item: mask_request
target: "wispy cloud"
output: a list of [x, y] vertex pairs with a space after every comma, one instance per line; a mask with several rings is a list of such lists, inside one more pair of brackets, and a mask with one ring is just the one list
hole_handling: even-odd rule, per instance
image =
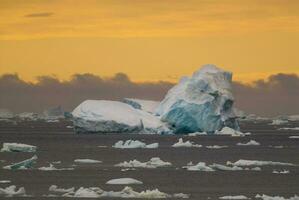
[[42, 12], [40, 13], [33, 13], [25, 15], [23, 16], [26, 17], [30, 18], [41, 17], [49, 17], [53, 15], [55, 13], [49, 12]]

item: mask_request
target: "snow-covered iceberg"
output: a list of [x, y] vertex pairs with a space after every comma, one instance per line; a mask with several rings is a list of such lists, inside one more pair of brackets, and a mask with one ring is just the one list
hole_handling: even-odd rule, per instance
[[3, 149], [2, 147], [1, 152], [36, 152], [37, 147], [32, 145], [17, 143], [3, 143]]
[[190, 77], [183, 77], [178, 84], [168, 91], [166, 96], [157, 109], [156, 113], [161, 116], [162, 120], [172, 125], [175, 129], [175, 133], [187, 133], [199, 131], [203, 132], [213, 133], [217, 130], [221, 130], [225, 126], [235, 129], [239, 128], [233, 109], [233, 104], [234, 100], [231, 87], [232, 79], [232, 73], [220, 69], [213, 65], [205, 65]]
[[139, 99], [129, 98], [125, 98], [124, 97], [123, 102], [128, 104], [132, 106], [133, 108], [143, 110], [150, 113], [155, 113], [155, 111], [159, 105], [160, 103], [159, 101], [155, 101]]
[[161, 122], [157, 117], [151, 114], [141, 110], [133, 108], [133, 107], [127, 104], [122, 102], [101, 100], [87, 100], [83, 102], [72, 112], [73, 118], [74, 127], [77, 132], [87, 132], [110, 133], [134, 133], [138, 132], [155, 133], [164, 133], [169, 132], [169, 130], [165, 123]]

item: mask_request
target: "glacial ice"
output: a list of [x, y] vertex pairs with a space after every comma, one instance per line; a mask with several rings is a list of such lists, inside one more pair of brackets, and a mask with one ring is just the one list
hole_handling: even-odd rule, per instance
[[237, 143], [237, 145], [242, 146], [257, 146], [261, 144], [259, 143], [254, 140], [250, 140], [249, 142], [245, 143]]
[[3, 143], [3, 149], [2, 147], [1, 152], [36, 152], [37, 147], [32, 145], [23, 144], [19, 143]]
[[145, 162], [141, 162], [137, 160], [124, 161], [124, 162], [114, 165], [117, 167], [134, 168], [150, 168], [165, 167], [173, 165], [169, 162], [166, 162], [162, 160], [158, 157], [154, 157], [149, 160], [150, 161]]
[[112, 133], [134, 133], [138, 132], [155, 133], [165, 133], [169, 132], [169, 130], [165, 123], [161, 122], [157, 117], [151, 114], [141, 110], [133, 108], [133, 107], [125, 103], [115, 101], [97, 100], [87, 100], [82, 103], [72, 112], [73, 118], [74, 127], [77, 132], [89, 132]]
[[197, 148], [202, 147], [202, 145], [196, 144], [192, 143], [194, 142], [188, 141], [184, 142], [182, 138], [179, 138], [179, 141], [171, 146], [173, 147], [177, 147], [175, 148], [180, 147], [199, 147]]
[[117, 185], [122, 185], [137, 184], [143, 184], [142, 182], [132, 178], [120, 178], [116, 179], [112, 179], [106, 182], [106, 184]]
[[21, 162], [6, 166], [3, 167], [3, 169], [8, 169], [12, 170], [25, 169], [32, 168], [37, 159], [37, 157], [35, 154], [32, 158], [22, 161]]
[[11, 185], [11, 186], [4, 188], [0, 188], [0, 197], [17, 197], [26, 196], [26, 192], [24, 187], [20, 187], [18, 190], [17, 187], [15, 185]]
[[235, 129], [239, 128], [233, 109], [233, 104], [234, 100], [231, 87], [232, 77], [232, 73], [220, 69], [213, 65], [205, 65], [191, 76], [193, 77], [183, 77], [178, 84], [168, 91], [166, 96], [157, 109], [157, 114], [161, 116], [162, 121], [167, 122], [174, 127], [176, 133], [206, 132], [211, 133], [221, 129], [226, 126]]
[[123, 99], [123, 102], [132, 106], [133, 108], [138, 109], [151, 113], [155, 113], [156, 110], [160, 103], [159, 101], [155, 101], [139, 99], [128, 98], [124, 98], [126, 99]]
[[159, 144], [157, 143], [148, 144], [147, 146], [147, 144], [142, 142], [138, 140], [126, 140], [125, 142], [121, 140], [117, 142], [112, 146], [113, 148], [126, 149], [143, 148], [147, 148], [151, 149], [154, 148], [158, 148], [159, 146]]

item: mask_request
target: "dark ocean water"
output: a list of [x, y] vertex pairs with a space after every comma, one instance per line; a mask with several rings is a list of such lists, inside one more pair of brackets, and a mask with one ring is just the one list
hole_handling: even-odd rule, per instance
[[[134, 190], [138, 191], [157, 188], [161, 191], [171, 194], [180, 192], [190, 194], [190, 199], [217, 199], [221, 196], [234, 195], [245, 195], [252, 198], [257, 194], [278, 195], [287, 197], [299, 195], [299, 166], [262, 166], [262, 171], [218, 171], [212, 172], [190, 171], [181, 168], [191, 161], [195, 163], [200, 162], [224, 164], [228, 161], [236, 161], [240, 159], [275, 161], [299, 164], [299, 139], [292, 139], [288, 136], [299, 135], [299, 131], [282, 131], [277, 129], [281, 127], [299, 127], [299, 123], [292, 123], [287, 125], [277, 126], [266, 125], [270, 122], [242, 122], [241, 127], [243, 132], [251, 132], [252, 136], [240, 137], [218, 136], [202, 136], [190, 137], [179, 135], [161, 135], [109, 134], [103, 135], [99, 134], [83, 135], [75, 134], [72, 129], [67, 128], [70, 122], [64, 121], [57, 123], [35, 122], [21, 122], [16, 124], [0, 122], [0, 142], [16, 142], [34, 145], [39, 148], [36, 153], [0, 153], [0, 180], [12, 180], [9, 184], [0, 183], [1, 188], [11, 185], [21, 186], [25, 187], [27, 194], [33, 196], [26, 199], [50, 199], [42, 196], [49, 194], [48, 189], [53, 184], [63, 188], [76, 187], [99, 187], [107, 191], [114, 190], [120, 190], [125, 186], [111, 185], [104, 184], [109, 180], [114, 178], [129, 177], [142, 181], [143, 185], [133, 185]], [[172, 167], [152, 169], [137, 169], [133, 171], [123, 171], [114, 165], [121, 162], [136, 159], [144, 162], [153, 157], [159, 157], [163, 160], [172, 163]], [[148, 143], [159, 142], [159, 149], [116, 149], [111, 147], [116, 141], [128, 139], [138, 140]], [[20, 170], [14, 171], [1, 169], [3, 166], [32, 157], [35, 154], [39, 157], [34, 170]], [[197, 148], [175, 148], [171, 147], [180, 137], [204, 146], [213, 145], [227, 145], [228, 148], [217, 149]], [[66, 171], [40, 171], [35, 168], [48, 165], [55, 160], [63, 163], [54, 165], [59, 168], [74, 167], [76, 170]], [[87, 158], [104, 161], [99, 164], [75, 164], [73, 159]], [[261, 146], [237, 146], [237, 142], [247, 142], [252, 139], [259, 142]], [[284, 169], [289, 170], [290, 174], [275, 174], [271, 171]], [[274, 148], [274, 146], [283, 146], [283, 148]], [[105, 149], [97, 146], [107, 146]], [[54, 199], [64, 199], [55, 197]]]

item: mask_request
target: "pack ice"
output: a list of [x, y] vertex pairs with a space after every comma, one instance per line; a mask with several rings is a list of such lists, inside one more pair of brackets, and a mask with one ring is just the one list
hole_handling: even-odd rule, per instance
[[220, 130], [224, 127], [229, 127], [234, 129], [238, 129], [238, 124], [233, 109], [233, 104], [234, 100], [231, 87], [232, 77], [232, 73], [220, 69], [213, 65], [205, 65], [190, 77], [185, 77], [181, 78], [180, 82], [171, 89], [168, 92], [166, 96], [157, 109], [157, 114], [161, 116], [162, 121], [167, 122], [174, 127], [176, 133], [187, 133], [199, 131], [202, 132], [214, 133], [216, 130]]
[[159, 118], [149, 113], [142, 110], [133, 108], [132, 106], [122, 102], [102, 100], [87, 100], [82, 103], [72, 112], [73, 118], [74, 127], [77, 132], [91, 132], [114, 133], [132, 133], [136, 132], [157, 133], [161, 133], [169, 131], [165, 123], [161, 122]]

